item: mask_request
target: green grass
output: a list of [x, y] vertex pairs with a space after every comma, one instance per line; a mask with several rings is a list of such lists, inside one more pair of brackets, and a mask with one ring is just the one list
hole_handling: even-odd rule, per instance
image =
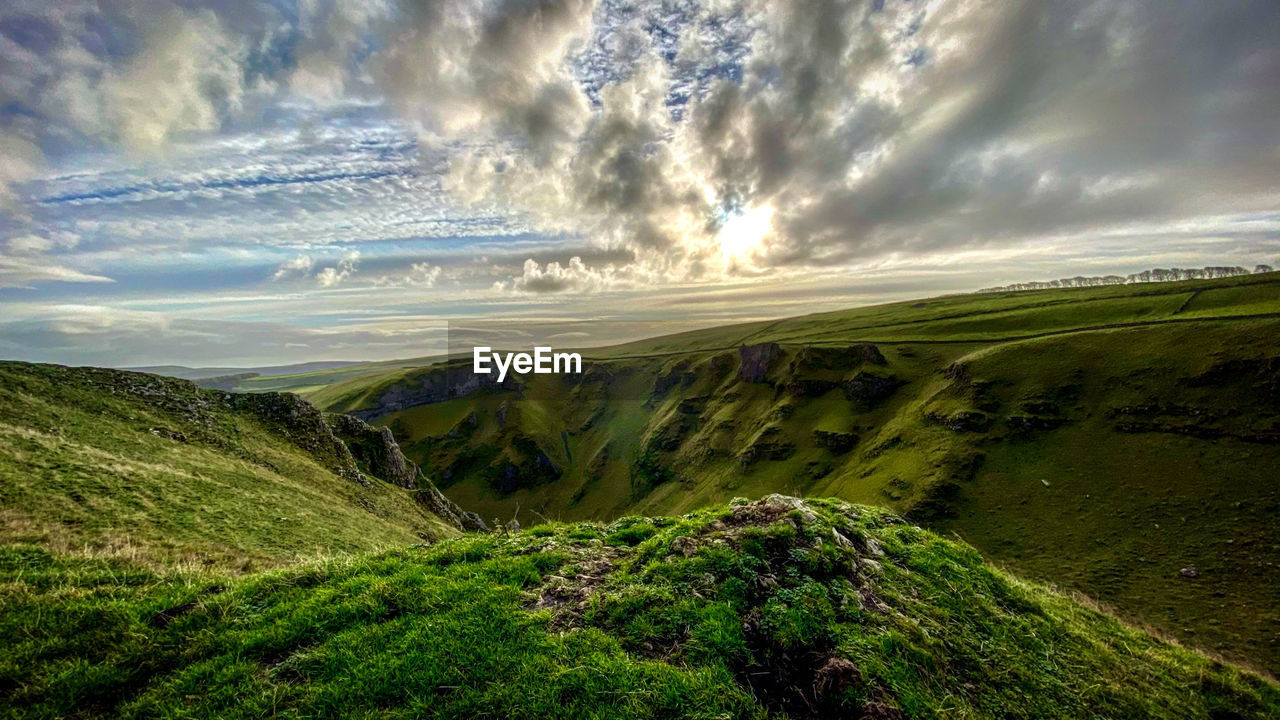
[[315, 392], [338, 383], [360, 378], [369, 378], [399, 369], [425, 367], [440, 361], [440, 357], [429, 356], [387, 361], [367, 362], [333, 368], [280, 375], [266, 375], [244, 378], [237, 381], [232, 389], [236, 392], [285, 392], [304, 393]]
[[341, 463], [327, 430], [274, 418], [274, 396], [251, 396], [261, 410], [231, 404], [232, 395], [196, 388], [192, 383], [133, 373], [0, 362], [0, 542], [33, 544], [83, 556], [123, 557], [155, 567], [206, 566], [242, 571], [294, 562], [300, 558], [397, 546], [456, 532], [414, 499], [412, 492], [375, 480], [358, 483]]
[[869, 717], [888, 718], [1268, 718], [1280, 713], [1280, 689], [1274, 683], [1153, 637], [1072, 598], [988, 566], [973, 549], [915, 528], [881, 511], [828, 501], [772, 497], [754, 504], [739, 502], [677, 518], [626, 518], [609, 525], [552, 523], [512, 535], [484, 535], [234, 578], [140, 571], [118, 560], [66, 558], [34, 547], [0, 548], [0, 643], [0, 712], [12, 718], [276, 717], [583, 718]]
[[[1280, 333], [1280, 275], [1210, 281], [952, 296], [687, 333], [586, 352], [608, 379], [577, 384], [546, 376], [526, 377], [524, 391], [483, 395], [408, 408], [379, 418], [456, 502], [489, 518], [611, 519], [630, 513], [681, 513], [741, 496], [754, 497], [777, 491], [889, 506], [939, 530], [956, 532], [994, 559], [1030, 576], [1088, 593], [1187, 642], [1277, 673], [1280, 669], [1280, 488], [1280, 446], [1272, 439], [1280, 423], [1279, 369], [1274, 340]], [[427, 370], [399, 369], [339, 383], [309, 395], [331, 409], [358, 410]], [[856, 407], [839, 390], [799, 396], [786, 388], [791, 381], [845, 381], [861, 371], [890, 375], [904, 383], [878, 406]], [[882, 368], [860, 364], [853, 356], [836, 368], [787, 368], [805, 346], [836, 349], [873, 341], [888, 361]], [[515, 488], [494, 486], [493, 474], [517, 459], [516, 442], [531, 443], [562, 471], [553, 481], [533, 476]], [[739, 344], [779, 341], [785, 353], [764, 384], [736, 381]], [[859, 438], [849, 452], [835, 452], [820, 444], [814, 431], [849, 433]], [[688, 372], [692, 381], [654, 395], [655, 377]], [[740, 463], [744, 450], [769, 443], [794, 449]], [[448, 434], [472, 412], [476, 423], [463, 438]], [[1195, 581], [1178, 575], [1189, 564], [1203, 571]], [[696, 413], [682, 413], [681, 402], [700, 398]], [[967, 369], [963, 379], [947, 373], [956, 362]], [[509, 421], [496, 420], [505, 403]]]

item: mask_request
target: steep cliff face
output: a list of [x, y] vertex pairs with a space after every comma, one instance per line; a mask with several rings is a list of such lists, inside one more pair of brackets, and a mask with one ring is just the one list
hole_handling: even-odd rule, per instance
[[489, 392], [518, 390], [521, 385], [510, 375], [500, 383], [494, 374], [480, 375], [473, 373], [470, 365], [451, 364], [442, 368], [429, 368], [411, 375], [378, 391], [359, 408], [351, 410], [351, 414], [362, 420], [372, 420], [406, 408], [443, 402], [451, 399]]
[[300, 447], [325, 461], [341, 476], [363, 485], [379, 481], [417, 492], [413, 497], [449, 524], [462, 531], [487, 530], [486, 526], [477, 514], [465, 511], [444, 496], [413, 462], [407, 460], [389, 428], [375, 428], [354, 415], [324, 413], [308, 402], [291, 393], [264, 393], [260, 394], [228, 394], [226, 401], [234, 406], [251, 411], [278, 427], [282, 433]]
[[450, 524], [463, 531], [484, 531], [489, 529], [478, 515], [464, 510], [444, 496], [416, 465], [405, 457], [389, 428], [384, 427], [376, 428], [353, 416], [342, 414], [329, 414], [327, 419], [335, 435], [350, 451], [359, 470], [364, 474], [407, 489], [416, 490], [414, 498]]
[[326, 418], [334, 433], [346, 446], [353, 456], [360, 470], [366, 474], [407, 489], [414, 489], [418, 469], [404, 457], [389, 428], [376, 428], [353, 416], [342, 414], [329, 414]]
[[739, 348], [739, 363], [738, 379], [743, 382], [754, 383], [766, 382], [770, 368], [774, 361], [782, 356], [782, 348], [776, 343], [764, 343], [755, 345], [743, 346]]
[[489, 529], [479, 515], [473, 512], [463, 510], [455, 503], [442, 494], [433, 484], [423, 478], [423, 486], [414, 498], [452, 525], [464, 531], [488, 531]]

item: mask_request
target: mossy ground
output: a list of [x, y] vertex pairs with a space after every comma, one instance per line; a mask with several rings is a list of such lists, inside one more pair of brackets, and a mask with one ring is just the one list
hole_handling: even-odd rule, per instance
[[0, 709], [13, 718], [179, 717], [696, 718], [752, 717], [993, 718], [1270, 718], [1280, 711], [1280, 689], [1275, 684], [1135, 630], [1072, 599], [988, 566], [973, 549], [911, 526], [882, 511], [827, 501], [772, 497], [672, 518], [627, 517], [610, 524], [553, 522], [514, 534], [469, 536], [425, 546], [233, 578], [140, 571], [114, 559], [70, 559], [37, 549], [0, 549], [0, 644]]

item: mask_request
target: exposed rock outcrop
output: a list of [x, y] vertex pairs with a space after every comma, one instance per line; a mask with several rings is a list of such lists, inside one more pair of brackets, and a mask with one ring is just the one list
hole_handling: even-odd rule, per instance
[[661, 397], [674, 387], [681, 385], [686, 386], [692, 385], [697, 379], [697, 374], [689, 369], [689, 364], [686, 360], [677, 363], [669, 369], [655, 377], [651, 395], [652, 399]]
[[752, 444], [738, 454], [737, 459], [740, 466], [746, 467], [762, 460], [784, 460], [795, 454], [796, 450], [795, 444], [778, 439], [782, 433], [778, 427], [770, 427], [763, 431]]
[[839, 382], [832, 380], [805, 378], [792, 379], [786, 385], [786, 389], [789, 394], [795, 397], [819, 397], [839, 387]]
[[233, 408], [251, 413], [266, 422], [279, 434], [283, 436], [327, 466], [342, 477], [364, 485], [369, 483], [347, 445], [335, 435], [323, 412], [310, 403], [291, 393], [273, 393], [254, 394], [223, 394], [224, 403]]
[[501, 494], [507, 494], [517, 490], [531, 488], [559, 479], [563, 473], [561, 469], [533, 438], [523, 434], [516, 434], [511, 441], [511, 449], [515, 452], [499, 458], [485, 469], [491, 488]]
[[941, 425], [954, 432], [981, 432], [987, 430], [992, 424], [991, 416], [978, 411], [962, 410], [949, 415], [945, 415], [935, 412], [926, 413], [925, 418], [929, 422]]
[[1066, 422], [1064, 418], [1034, 415], [1015, 415], [1007, 417], [1006, 422], [1012, 431], [1024, 433], [1040, 430], [1050, 430], [1060, 426]]
[[850, 345], [837, 347], [824, 347], [806, 346], [797, 351], [790, 364], [792, 372], [823, 369], [840, 370], [850, 369], [866, 363], [882, 366], [887, 365], [887, 359], [873, 343], [855, 343]]
[[464, 531], [472, 531], [487, 532], [488, 528], [479, 515], [473, 512], [463, 510], [455, 503], [447, 498], [428, 480], [418, 471], [418, 483], [421, 487], [414, 497], [427, 508], [446, 521]]
[[501, 383], [497, 381], [496, 374], [474, 374], [470, 366], [452, 365], [446, 368], [431, 368], [401, 379], [378, 392], [366, 407], [350, 412], [355, 416], [367, 422], [407, 408], [443, 402], [452, 399], [485, 392], [518, 391], [522, 385], [509, 374]]
[[389, 428], [371, 426], [358, 418], [348, 415], [330, 415], [337, 436], [345, 442], [363, 472], [383, 481], [409, 489], [419, 490], [413, 497], [448, 523], [464, 531], [487, 531], [486, 525], [477, 514], [463, 510], [440, 492], [431, 481], [424, 476], [420, 469], [405, 457]]
[[813, 430], [814, 443], [838, 455], [849, 451], [855, 446], [859, 439], [857, 434], [818, 430]]
[[782, 355], [782, 348], [776, 343], [764, 343], [756, 345], [744, 346], [739, 347], [739, 362], [738, 379], [743, 382], [756, 383], [766, 382], [771, 365]]
[[340, 414], [328, 416], [335, 433], [347, 446], [357, 463], [361, 471], [380, 480], [409, 489], [414, 489], [419, 470], [406, 459], [388, 427], [376, 428], [353, 416]]
[[871, 409], [891, 396], [903, 383], [893, 377], [885, 377], [866, 372], [858, 372], [854, 377], [844, 382], [843, 387], [847, 399], [861, 410]]

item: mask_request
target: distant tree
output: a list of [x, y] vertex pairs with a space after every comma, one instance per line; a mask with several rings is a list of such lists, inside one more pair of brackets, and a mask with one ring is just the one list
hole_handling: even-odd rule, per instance
[[[1078, 276], [1047, 281], [1025, 282], [981, 289], [977, 292], [999, 292], [1131, 284], [1155, 282], [1167, 282], [1242, 276], [1251, 274], [1249, 270], [1240, 266], [1209, 266], [1202, 268], [1156, 268], [1122, 277], [1117, 275], [1097, 276]], [[1275, 272], [1271, 265], [1260, 264], [1253, 269], [1253, 274]]]

